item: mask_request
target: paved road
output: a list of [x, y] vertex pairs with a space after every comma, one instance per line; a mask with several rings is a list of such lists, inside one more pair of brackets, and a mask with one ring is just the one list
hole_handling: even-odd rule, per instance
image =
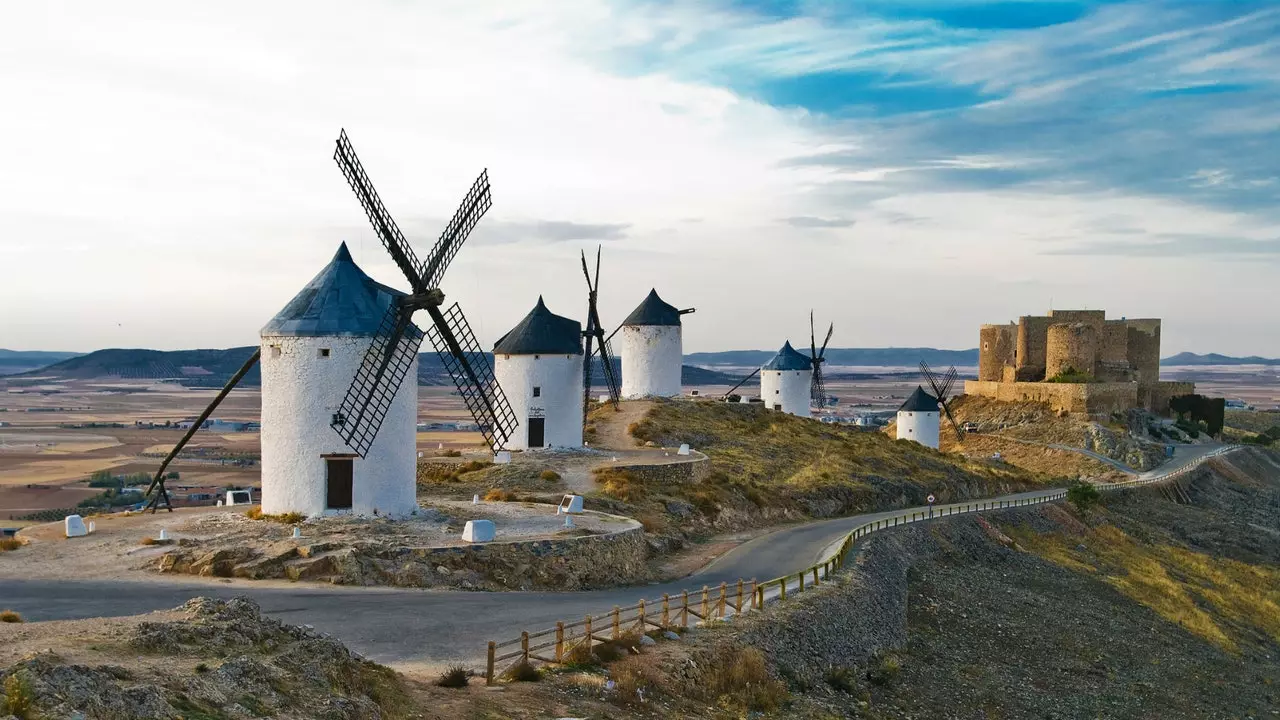
[[[626, 605], [689, 588], [753, 578], [764, 580], [795, 572], [820, 560], [825, 549], [858, 524], [902, 513], [903, 509], [813, 522], [784, 528], [740, 545], [685, 580], [661, 585], [582, 592], [466, 592], [379, 588], [359, 589], [304, 585], [267, 586], [249, 581], [43, 581], [0, 577], [0, 608], [14, 609], [31, 621], [129, 615], [170, 608], [198, 595], [225, 597], [245, 594], [259, 603], [265, 613], [291, 623], [312, 625], [335, 636], [372, 659], [387, 662], [460, 660], [475, 663], [482, 659], [486, 640], [516, 637], [522, 629], [535, 630], [551, 626], [558, 620], [605, 613], [615, 605]], [[1189, 464], [1212, 449], [1208, 446], [1183, 447], [1169, 464], [1143, 477], [1160, 476]], [[1049, 489], [992, 498], [1004, 500], [1039, 497], [1058, 491]]]

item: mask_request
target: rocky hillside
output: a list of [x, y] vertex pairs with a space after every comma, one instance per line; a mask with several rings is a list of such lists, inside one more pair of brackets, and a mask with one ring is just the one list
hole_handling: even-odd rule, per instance
[[796, 696], [795, 716], [868, 718], [977, 717], [1026, 718], [1265, 718], [1280, 702], [1280, 457], [1254, 450], [1216, 459], [1182, 482], [1181, 504], [1159, 488], [1109, 496], [1103, 506], [1081, 513], [1068, 506], [1042, 506], [982, 517], [965, 516], [872, 537], [859, 554], [855, 568], [836, 588], [779, 609], [769, 623], [757, 617], [738, 634], [738, 641], [763, 650], [776, 676], [785, 679]]
[[337, 641], [310, 630], [262, 617], [252, 600], [195, 598], [171, 612], [133, 618], [0, 625], [0, 708], [22, 718], [82, 718], [86, 720], [176, 719], [225, 720], [248, 718], [375, 720], [407, 717], [407, 693], [398, 674], [355, 655]]
[[710, 457], [707, 478], [695, 483], [607, 470], [596, 474], [601, 508], [642, 520], [656, 549], [664, 550], [703, 535], [798, 519], [830, 517], [919, 504], [932, 492], [941, 503], [1031, 488], [1049, 479], [999, 462], [946, 455], [911, 442], [891, 440], [881, 434], [768, 411], [758, 404], [734, 404], [706, 400], [660, 402], [628, 429], [636, 442], [671, 447], [686, 443]]

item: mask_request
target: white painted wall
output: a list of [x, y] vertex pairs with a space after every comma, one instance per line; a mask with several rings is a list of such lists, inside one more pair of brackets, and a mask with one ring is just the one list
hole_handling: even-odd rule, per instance
[[896, 434], [897, 439], [908, 439], [935, 449], [939, 448], [940, 426], [940, 412], [918, 411], [899, 411], [897, 415]]
[[620, 332], [619, 352], [621, 357], [623, 381], [621, 390], [622, 398], [635, 399], [647, 397], [678, 397], [681, 393], [682, 345], [681, 326], [623, 326]]
[[[330, 425], [370, 343], [369, 337], [334, 336], [326, 337], [263, 337], [261, 359], [262, 445], [262, 509], [264, 513], [300, 512], [310, 517], [324, 514], [327, 508], [326, 464], [323, 455], [353, 452]], [[367, 457], [353, 459], [353, 514], [404, 516], [417, 511], [415, 480], [416, 473], [417, 363], [416, 357], [396, 396]], [[319, 356], [322, 347], [330, 350], [328, 358]]]
[[[544, 441], [547, 447], [581, 447], [583, 440], [583, 354], [566, 355], [496, 355], [494, 366], [495, 376], [516, 415], [519, 425], [505, 447], [510, 450], [528, 450], [528, 419], [540, 413], [545, 419]], [[534, 386], [540, 388], [539, 397], [533, 397]]]
[[760, 370], [761, 398], [769, 409], [774, 409], [775, 405], [781, 403], [783, 412], [802, 417], [811, 417], [811, 392], [812, 370], [790, 370], [784, 371]]

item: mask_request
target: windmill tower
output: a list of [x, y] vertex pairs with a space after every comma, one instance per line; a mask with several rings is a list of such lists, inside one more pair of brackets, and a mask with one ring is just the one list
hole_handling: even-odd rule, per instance
[[[152, 510], [168, 500], [163, 471], [218, 405], [260, 358], [263, 362], [262, 488], [265, 513], [300, 512], [310, 516], [333, 512], [403, 515], [414, 511], [417, 350], [427, 335], [491, 448], [498, 450], [519, 424], [458, 304], [442, 309], [444, 295], [438, 285], [452, 259], [492, 202], [486, 172], [477, 179], [424, 263], [420, 262], [379, 198], [343, 130], [337, 142], [334, 157], [369, 218], [381, 242], [406, 277], [412, 292], [407, 294], [374, 282], [355, 265], [345, 248], [262, 330], [263, 344], [232, 377], [162, 463], [147, 492]], [[425, 310], [433, 321], [426, 334], [411, 322], [416, 310]], [[387, 421], [391, 421], [384, 438], [380, 432]]]
[[768, 408], [802, 417], [811, 417], [811, 392], [813, 380], [813, 363], [811, 359], [795, 350], [788, 340], [775, 356], [760, 369], [761, 398]]
[[497, 341], [493, 349], [495, 375], [516, 416], [526, 431], [512, 434], [507, 443], [508, 449], [521, 450], [549, 447], [581, 447], [583, 438], [583, 356], [581, 324], [577, 321], [551, 313], [540, 296], [537, 304], [517, 325]]
[[694, 312], [693, 308], [680, 310], [663, 301], [652, 288], [650, 293], [622, 323], [620, 347], [623, 367], [621, 395], [627, 399], [650, 397], [676, 397], [681, 394], [682, 348], [682, 315]]
[[613, 354], [609, 340], [605, 337], [598, 310], [598, 299], [600, 264], [600, 247], [598, 246], [594, 281], [590, 274], [584, 252], [581, 255], [582, 267], [588, 288], [588, 307], [586, 327], [582, 334], [585, 341], [585, 349], [583, 371], [583, 410], [584, 422], [591, 403], [593, 367], [593, 357], [597, 352], [600, 357], [601, 369], [608, 391], [607, 397], [617, 411], [619, 403], [620, 390], [613, 363]]
[[940, 419], [938, 399], [925, 391], [919, 385], [898, 410], [896, 420], [896, 438], [910, 440], [935, 449], [939, 447]]

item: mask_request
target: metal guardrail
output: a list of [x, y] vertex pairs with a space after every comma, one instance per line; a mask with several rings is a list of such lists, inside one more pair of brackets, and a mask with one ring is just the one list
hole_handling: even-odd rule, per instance
[[[690, 627], [689, 616], [696, 618], [695, 624], [706, 624], [729, 616], [762, 609], [771, 601], [780, 602], [818, 587], [842, 567], [857, 541], [875, 532], [904, 525], [953, 515], [1005, 509], [1060, 501], [1067, 497], [1066, 490], [1036, 497], [954, 503], [937, 509], [907, 511], [859, 525], [845, 535], [837, 550], [821, 562], [790, 574], [761, 582], [739, 579], [734, 586], [722, 582], [717, 592], [704, 585], [700, 590], [685, 590], [676, 598], [668, 594], [625, 607], [615, 606], [612, 611], [595, 618], [589, 615], [577, 622], [557, 622], [556, 627], [534, 632], [523, 632], [519, 638], [488, 642], [485, 678], [490, 686], [511, 667], [533, 662], [562, 663], [575, 648], [585, 643], [586, 647], [619, 640], [628, 632], [646, 632], [650, 629], [675, 630]], [[1119, 482], [1098, 484], [1098, 490], [1109, 492], [1166, 481], [1192, 472], [1207, 460], [1238, 449], [1238, 444], [1216, 449], [1169, 473]], [[498, 663], [513, 661], [501, 671], [497, 671]]]

